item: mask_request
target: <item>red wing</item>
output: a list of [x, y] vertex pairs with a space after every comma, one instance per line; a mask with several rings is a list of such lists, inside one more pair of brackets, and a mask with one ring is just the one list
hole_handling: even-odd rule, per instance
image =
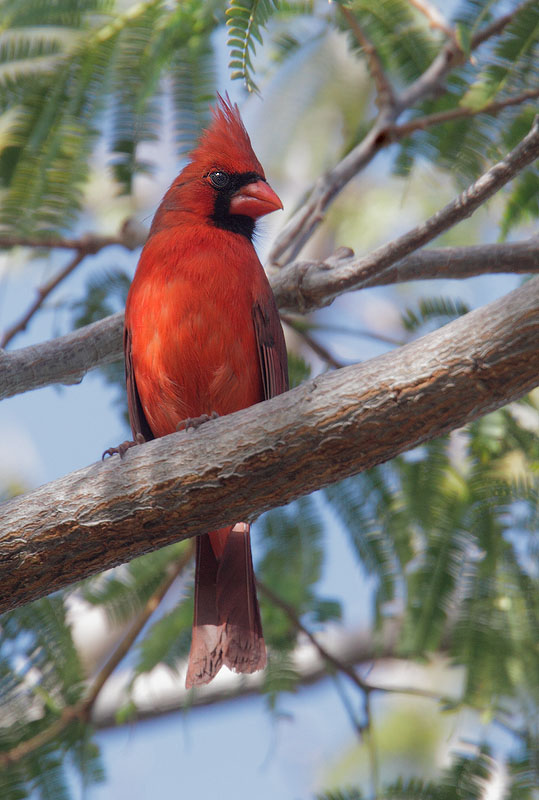
[[135, 375], [132, 362], [131, 345], [131, 340], [129, 331], [126, 326], [124, 330], [124, 344], [125, 366], [128, 406], [129, 418], [134, 440], [135, 442], [138, 434], [142, 434], [146, 442], [155, 438], [151, 430], [144, 413], [137, 388]]
[[253, 307], [253, 318], [260, 362], [264, 391], [264, 398], [268, 399], [289, 390], [288, 375], [287, 354], [283, 332], [275, 302], [265, 304], [265, 309], [258, 302]]

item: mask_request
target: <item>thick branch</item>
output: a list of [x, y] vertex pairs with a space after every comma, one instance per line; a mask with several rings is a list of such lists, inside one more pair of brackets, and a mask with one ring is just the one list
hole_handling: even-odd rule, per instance
[[82, 578], [165, 545], [241, 519], [248, 520], [269, 509], [389, 459], [422, 442], [453, 429], [528, 392], [537, 384], [539, 372], [539, 277], [514, 292], [405, 347], [368, 362], [329, 373], [265, 403], [205, 424], [194, 435], [174, 434], [130, 450], [120, 464], [118, 457], [80, 470], [4, 505], [0, 540], [0, 610], [6, 610], [49, 593]]
[[0, 351], [0, 399], [55, 383], [60, 383], [69, 385], [79, 383], [87, 372], [94, 368], [117, 360], [123, 357], [122, 335], [124, 314], [121, 312], [52, 340], [13, 351]]
[[507, 273], [526, 274], [539, 272], [539, 237], [524, 242], [495, 245], [481, 245], [459, 248], [423, 249], [404, 258], [389, 266], [385, 266], [387, 254], [394, 243], [378, 249], [374, 254], [356, 257], [350, 250], [343, 249], [324, 261], [298, 261], [272, 275], [272, 285], [280, 307], [292, 310], [313, 310], [328, 304], [336, 297], [348, 291], [415, 280], [442, 279], [464, 279], [484, 274]]
[[[275, 271], [272, 276], [272, 285], [279, 307], [292, 309], [321, 307], [344, 291], [343, 286], [370, 287], [414, 280], [437, 279], [462, 279], [484, 274], [501, 273], [529, 274], [539, 272], [539, 237], [524, 242], [474, 246], [459, 248], [454, 247], [425, 249], [406, 257], [365, 281], [362, 275], [363, 258], [344, 248], [324, 261], [298, 261], [283, 270]], [[0, 352], [0, 399], [56, 383], [69, 384], [79, 383], [89, 370], [122, 358], [123, 312], [109, 317], [61, 337], [36, 345], [12, 351]], [[308, 293], [303, 278], [308, 274]]]

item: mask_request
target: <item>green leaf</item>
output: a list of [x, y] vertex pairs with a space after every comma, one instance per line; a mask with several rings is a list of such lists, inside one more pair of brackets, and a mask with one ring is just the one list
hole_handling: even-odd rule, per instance
[[457, 41], [463, 52], [469, 57], [471, 50], [471, 32], [469, 28], [465, 26], [460, 23], [457, 23], [456, 28], [456, 35]]
[[306, 380], [308, 380], [311, 374], [311, 367], [302, 356], [293, 351], [289, 351], [288, 356], [288, 367], [290, 388], [293, 388], [299, 385]]
[[[405, 0], [379, 0], [375, 3], [365, 0], [354, 0], [349, 5], [355, 14], [367, 37], [376, 48], [379, 56], [388, 74], [395, 72], [403, 83], [408, 83], [417, 78], [427, 67], [433, 58], [437, 47], [436, 36], [432, 36], [426, 31], [422, 15], [416, 13], [410, 3]], [[351, 47], [363, 54], [362, 50], [354, 36], [350, 33], [349, 42]], [[347, 30], [347, 23], [340, 19], [339, 24]]]
[[135, 668], [136, 674], [147, 673], [160, 663], [165, 664], [172, 669], [176, 669], [180, 661], [185, 659], [189, 653], [193, 615], [193, 599], [190, 597], [184, 600], [154, 623], [141, 641], [138, 647], [138, 658]]
[[268, 662], [264, 674], [264, 679], [263, 692], [266, 694], [269, 707], [272, 711], [276, 709], [278, 699], [281, 693], [285, 692], [292, 693], [296, 691], [299, 681], [299, 676], [293, 664], [292, 658], [286, 653], [280, 653], [273, 650], [269, 653]]
[[539, 9], [536, 3], [530, 2], [520, 7], [496, 44], [491, 58], [462, 99], [461, 105], [472, 108], [479, 108], [491, 100], [503, 89], [511, 89], [515, 91], [520, 88], [527, 77], [533, 75], [539, 53]]
[[409, 332], [414, 333], [426, 324], [432, 321], [440, 322], [438, 321], [446, 322], [454, 319], [469, 312], [470, 308], [467, 304], [457, 299], [453, 299], [448, 297], [432, 297], [428, 298], [422, 298], [419, 302], [417, 311], [409, 309], [402, 313], [401, 318], [403, 327]]
[[228, 33], [229, 31], [228, 45], [230, 52], [230, 61], [229, 66], [232, 70], [231, 79], [242, 79], [248, 91], [259, 93], [258, 88], [253, 79], [252, 66], [249, 52], [256, 53], [255, 39], [259, 44], [263, 44], [262, 29], [266, 27], [270, 18], [279, 6], [278, 0], [231, 0], [226, 12]]
[[363, 800], [364, 796], [359, 788], [355, 787], [339, 789], [321, 793], [316, 795], [316, 800]]
[[168, 565], [180, 555], [185, 547], [185, 543], [180, 542], [144, 556], [134, 559], [128, 564], [87, 580], [82, 585], [84, 599], [91, 604], [103, 606], [112, 624], [122, 624], [137, 614], [162, 582]]
[[516, 226], [527, 221], [531, 222], [539, 217], [539, 170], [532, 166], [520, 174], [514, 181], [512, 190], [509, 195], [503, 215], [500, 228], [501, 236], [504, 240]]

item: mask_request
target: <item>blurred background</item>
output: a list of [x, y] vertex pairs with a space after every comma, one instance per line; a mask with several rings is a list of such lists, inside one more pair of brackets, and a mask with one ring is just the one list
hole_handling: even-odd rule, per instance
[[[209, 687], [191, 693], [183, 689], [192, 615], [192, 571], [182, 542], [0, 617], [0, 797], [111, 800], [198, 796], [339, 800], [366, 798], [532, 798], [537, 784], [538, 654], [537, 645], [537, 501], [539, 393], [523, 399], [388, 463], [260, 517], [253, 529], [253, 549], [270, 664], [264, 673], [246, 678], [223, 671]], [[0, 333], [8, 351], [47, 340], [121, 310], [155, 208], [192, 148], [218, 90], [238, 103], [257, 155], [286, 209], [261, 223], [256, 245], [263, 264], [278, 233], [306, 199], [314, 182], [361, 142], [376, 118], [379, 98], [362, 34], [371, 42], [396, 93], [410, 85], [451, 41], [466, 55], [431, 97], [423, 97], [403, 115], [406, 121], [453, 108], [472, 108], [470, 115], [419, 130], [388, 145], [342, 190], [300, 257], [324, 259], [342, 245], [364, 254], [425, 220], [510, 149], [529, 131], [536, 107], [538, 12], [536, 4], [479, 0], [445, 3], [387, 0], [340, 3], [251, 0], [226, 2], [95, 0], [2, 0], [0, 44]], [[284, 315], [292, 385], [321, 372], [378, 356], [512, 290], [526, 279], [518, 275], [487, 275], [462, 281], [421, 281], [350, 292], [310, 315]], [[0, 407], [0, 499], [8, 499], [99, 460], [103, 450], [129, 437], [122, 362], [92, 370], [78, 386], [52, 386], [4, 399]], [[537, 235], [539, 176], [530, 167], [479, 211], [435, 241], [437, 247], [520, 241]], [[41, 288], [69, 267], [81, 249], [61, 244], [86, 235], [114, 240], [74, 265], [22, 324]], [[107, 675], [86, 713], [48, 732]], [[474, 49], [473, 36], [506, 15], [500, 34]], [[112, 670], [113, 653], [134, 631], [134, 642]], [[483, 107], [526, 95], [494, 115]], [[149, 600], [158, 597], [157, 611], [147, 614]], [[170, 569], [179, 574], [164, 592]]]

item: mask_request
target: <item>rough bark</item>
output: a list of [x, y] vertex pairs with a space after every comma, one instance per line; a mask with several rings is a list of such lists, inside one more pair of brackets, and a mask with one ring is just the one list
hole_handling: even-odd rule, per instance
[[418, 444], [457, 427], [526, 393], [537, 384], [539, 373], [539, 277], [505, 297], [463, 317], [426, 337], [382, 357], [318, 377], [290, 392], [236, 414], [205, 424], [195, 434], [177, 433], [130, 450], [121, 463], [117, 457], [80, 470], [4, 505], [0, 535], [0, 612], [25, 603], [95, 573], [172, 542], [240, 520], [249, 520], [262, 512], [389, 459]]
[[0, 400], [27, 391], [58, 383], [69, 385], [80, 383], [87, 372], [96, 367], [110, 363], [123, 357], [123, 349], [122, 338], [124, 313], [120, 312], [65, 335], [42, 343], [11, 351], [0, 350]]

